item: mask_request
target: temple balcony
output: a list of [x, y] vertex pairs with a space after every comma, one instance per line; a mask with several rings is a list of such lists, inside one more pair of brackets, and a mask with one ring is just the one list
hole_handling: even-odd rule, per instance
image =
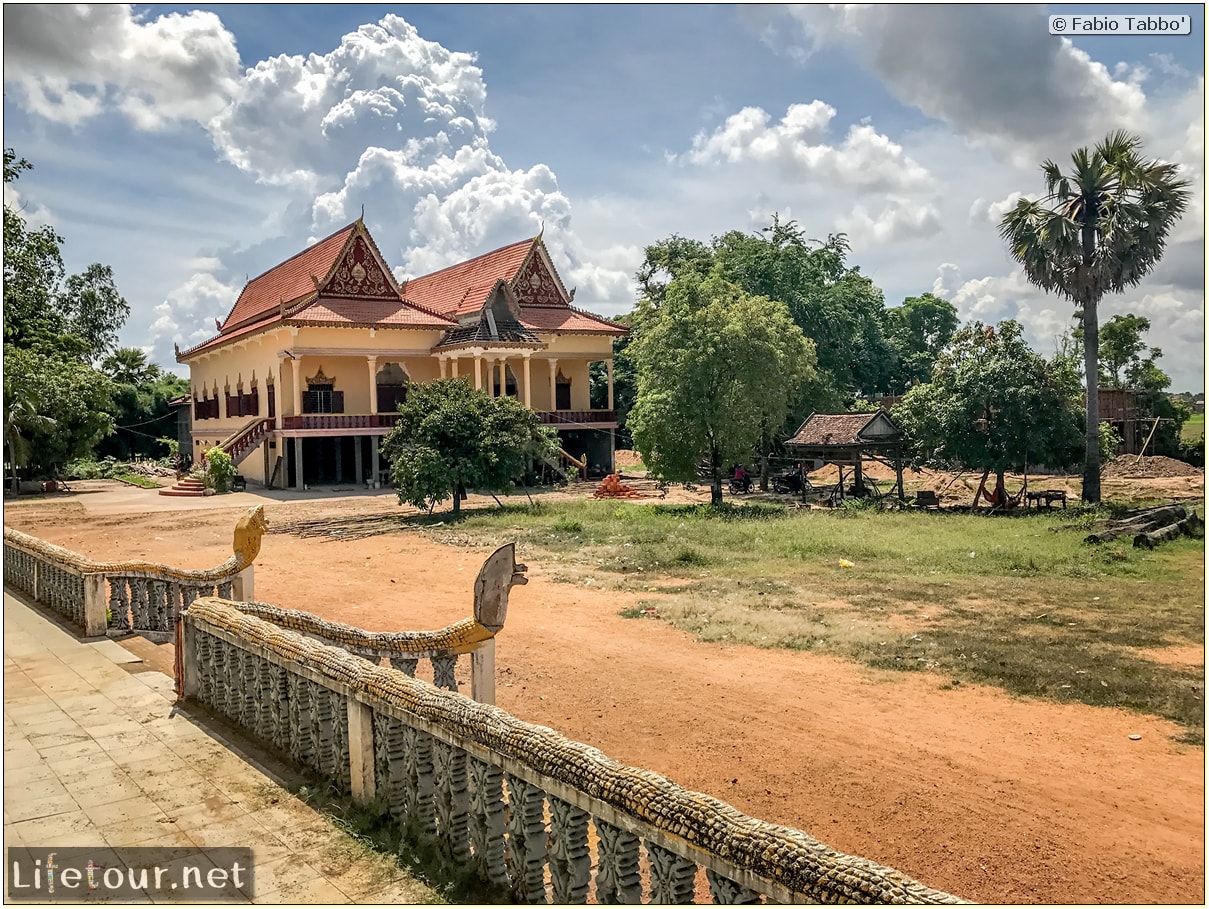
[[594, 409], [590, 410], [572, 410], [538, 411], [542, 423], [547, 425], [601, 428], [616, 428], [617, 424], [615, 411], [611, 409]]
[[310, 430], [375, 429], [381, 428], [391, 429], [400, 417], [398, 413], [352, 414], [338, 413], [314, 413], [281, 417], [281, 429], [287, 431]]

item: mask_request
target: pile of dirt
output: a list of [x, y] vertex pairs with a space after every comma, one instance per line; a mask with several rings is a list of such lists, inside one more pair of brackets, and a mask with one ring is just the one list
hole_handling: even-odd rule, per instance
[[1136, 478], [1197, 476], [1202, 474], [1202, 470], [1182, 461], [1163, 456], [1144, 456], [1140, 458], [1132, 455], [1123, 455], [1109, 462], [1102, 470], [1102, 476], [1113, 478]]
[[637, 451], [622, 449], [615, 450], [615, 466], [619, 469], [627, 467], [632, 467], [642, 463], [641, 455]]

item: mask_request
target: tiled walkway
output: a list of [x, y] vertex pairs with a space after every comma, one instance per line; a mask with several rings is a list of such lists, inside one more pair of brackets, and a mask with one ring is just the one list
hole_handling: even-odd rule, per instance
[[4, 595], [4, 840], [6, 846], [172, 846], [206, 848], [228, 845], [252, 847], [255, 860], [251, 903], [408, 903], [437, 901], [435, 894], [385, 857], [370, 851], [282, 787], [280, 782], [295, 779], [287, 767], [262, 754], [239, 753], [239, 741], [224, 742], [223, 731], [208, 719], [192, 718], [174, 708], [173, 680], [146, 667], [120, 645], [110, 640], [82, 641], [6, 591]]

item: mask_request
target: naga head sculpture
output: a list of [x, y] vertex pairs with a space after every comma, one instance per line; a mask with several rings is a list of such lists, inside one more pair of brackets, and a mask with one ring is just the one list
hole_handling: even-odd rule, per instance
[[240, 564], [241, 568], [251, 564], [259, 553], [262, 537], [268, 526], [265, 518], [263, 505], [259, 505], [250, 509], [237, 523], [234, 530], [233, 549], [235, 557]]
[[493, 633], [498, 633], [504, 625], [507, 611], [509, 592], [512, 586], [526, 584], [528, 579], [525, 575], [526, 566], [515, 561], [515, 544], [509, 543], [499, 548], [485, 561], [476, 578], [474, 589], [474, 619]]

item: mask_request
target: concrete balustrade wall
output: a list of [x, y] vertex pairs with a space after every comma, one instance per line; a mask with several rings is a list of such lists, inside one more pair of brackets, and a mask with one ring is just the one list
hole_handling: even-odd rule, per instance
[[245, 604], [204, 597], [194, 602], [183, 616], [183, 696], [214, 709], [254, 737], [290, 755], [299, 764], [364, 805], [377, 805], [408, 841], [441, 857], [452, 874], [474, 873], [512, 898], [525, 902], [691, 902], [700, 886], [718, 903], [785, 902], [954, 903], [962, 901], [871, 861], [834, 851], [801, 831], [761, 822], [712, 797], [686, 790], [650, 771], [624, 766], [589, 746], [567, 740], [553, 730], [523, 722], [500, 709], [432, 686], [248, 613]]

